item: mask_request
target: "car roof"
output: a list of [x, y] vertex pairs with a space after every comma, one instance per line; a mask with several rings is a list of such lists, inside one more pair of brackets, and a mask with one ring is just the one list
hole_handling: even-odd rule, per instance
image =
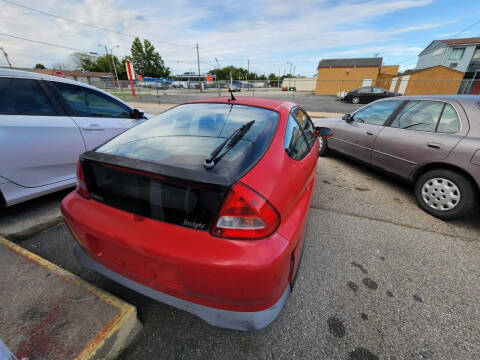
[[231, 104], [251, 106], [264, 108], [272, 110], [277, 110], [281, 105], [287, 108], [291, 108], [296, 105], [295, 103], [288, 101], [281, 100], [269, 98], [238, 96], [237, 95], [236, 100], [231, 100], [231, 97], [227, 96], [228, 97], [218, 97], [202, 99], [195, 100], [187, 103], [214, 103]]
[[465, 95], [451, 94], [449, 95], [426, 95], [404, 96], [388, 98], [381, 99], [380, 101], [389, 100], [395, 100], [399, 101], [408, 100], [454, 100], [460, 102], [470, 102], [472, 103], [480, 101], [480, 95]]
[[92, 89], [100, 92], [110, 97], [112, 97], [116, 100], [126, 105], [130, 108], [133, 106], [103, 90], [83, 82], [73, 80], [65, 78], [49, 75], [41, 73], [37, 73], [28, 71], [12, 69], [0, 68], [0, 77], [6, 77], [23, 78], [43, 80], [54, 81], [63, 83], [67, 83]]

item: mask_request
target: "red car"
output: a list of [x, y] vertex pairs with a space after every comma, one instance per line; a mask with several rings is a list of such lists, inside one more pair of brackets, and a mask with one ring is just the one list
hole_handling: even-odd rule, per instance
[[77, 242], [75, 254], [82, 265], [142, 294], [194, 314], [215, 326], [241, 330], [262, 329], [276, 319], [293, 287], [303, 248], [309, 207], [315, 181], [318, 152], [317, 132], [328, 136], [330, 129], [315, 129], [307, 113], [294, 103], [276, 100], [245, 97], [238, 99], [228, 98], [204, 99], [175, 107], [123, 133], [96, 149], [82, 154], [78, 164], [78, 188], [64, 199], [61, 206], [66, 222]]

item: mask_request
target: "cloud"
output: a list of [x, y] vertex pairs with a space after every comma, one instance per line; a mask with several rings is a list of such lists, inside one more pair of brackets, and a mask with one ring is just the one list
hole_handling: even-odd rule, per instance
[[[441, 27], [442, 23], [411, 25], [393, 29], [371, 24], [374, 19], [399, 11], [429, 5], [433, 0], [393, 0], [389, 1], [369, 0], [352, 0], [332, 3], [326, 0], [301, 0], [291, 1], [267, 0], [246, 2], [235, 0], [213, 1], [175, 0], [147, 1], [81, 0], [73, 2], [58, 0], [29, 1], [28, 6], [124, 33], [151, 39], [166, 62], [175, 72], [196, 71], [196, 43], [200, 43], [201, 71], [212, 69], [215, 65], [215, 57], [224, 65], [234, 64], [246, 67], [247, 59], [251, 59], [251, 69], [261, 72], [283, 71], [287, 60], [298, 59], [297, 71], [312, 74], [320, 57], [332, 56], [369, 56], [380, 51], [383, 56], [409, 54], [422, 51], [419, 47], [406, 45], [397, 37], [407, 33]], [[133, 38], [75, 24], [0, 2], [0, 32], [85, 50], [103, 53], [103, 43], [109, 47], [120, 46], [114, 53], [121, 56], [128, 53]], [[39, 61], [50, 67], [53, 63], [67, 62], [72, 51], [15, 40], [0, 35], [0, 43], [6, 48], [14, 65], [30, 67]]]

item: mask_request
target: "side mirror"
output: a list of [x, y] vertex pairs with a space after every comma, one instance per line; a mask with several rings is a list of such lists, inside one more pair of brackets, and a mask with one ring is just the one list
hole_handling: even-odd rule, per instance
[[348, 114], [344, 114], [342, 117], [342, 121], [343, 120], [347, 122], [351, 122], [353, 120], [351, 114], [347, 113]]
[[135, 119], [140, 119], [144, 118], [144, 112], [141, 110], [134, 108], [132, 112], [132, 117]]
[[315, 129], [315, 133], [317, 137], [329, 137], [333, 136], [333, 130], [327, 127], [316, 127]]

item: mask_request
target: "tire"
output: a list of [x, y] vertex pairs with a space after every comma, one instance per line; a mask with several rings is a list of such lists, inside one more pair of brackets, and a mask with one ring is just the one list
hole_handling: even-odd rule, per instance
[[296, 271], [292, 280], [290, 284], [290, 292], [293, 292], [297, 279], [298, 275], [299, 272], [302, 264], [302, 260], [304, 255], [304, 251], [306, 246], [306, 238], [307, 230], [305, 230], [305, 232], [303, 244], [300, 256], [298, 265]]
[[442, 169], [437, 169], [426, 172], [416, 180], [414, 189], [417, 202], [422, 209], [428, 213], [438, 218], [445, 220], [449, 220], [462, 217], [470, 213], [474, 208], [476, 195], [476, 190], [475, 186], [470, 180], [460, 173], [452, 170]]
[[360, 98], [356, 96], [357, 97], [353, 97], [351, 100], [352, 104], [359, 104], [360, 102]]
[[327, 139], [322, 137], [319, 137], [319, 152], [318, 156], [322, 157], [328, 155], [328, 148]]

